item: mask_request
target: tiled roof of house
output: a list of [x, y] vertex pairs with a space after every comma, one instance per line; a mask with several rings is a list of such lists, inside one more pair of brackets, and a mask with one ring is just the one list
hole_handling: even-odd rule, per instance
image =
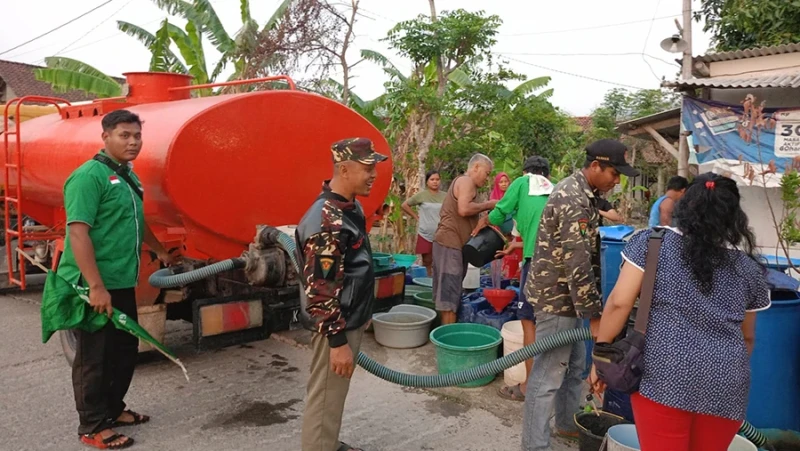
[[572, 120], [584, 131], [585, 131], [592, 127], [593, 123], [593, 121], [591, 116], [580, 116], [578, 117], [572, 117]]
[[[34, 95], [61, 98], [71, 102], [76, 102], [92, 100], [96, 98], [96, 96], [88, 94], [82, 91], [76, 90], [64, 93], [54, 92], [49, 84], [35, 79], [34, 70], [43, 67], [34, 65], [4, 60], [0, 60], [0, 79], [5, 82], [6, 86], [11, 88], [16, 96]], [[121, 78], [113, 77], [122, 84], [126, 81]]]

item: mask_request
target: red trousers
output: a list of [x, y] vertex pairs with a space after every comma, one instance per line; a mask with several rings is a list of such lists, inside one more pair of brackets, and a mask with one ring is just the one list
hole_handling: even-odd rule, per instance
[[726, 451], [743, 422], [714, 416], [694, 413], [665, 406], [652, 401], [636, 393], [630, 396], [640, 445], [642, 451]]

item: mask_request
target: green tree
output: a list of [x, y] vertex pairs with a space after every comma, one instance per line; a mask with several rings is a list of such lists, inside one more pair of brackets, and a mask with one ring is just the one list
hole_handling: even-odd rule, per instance
[[701, 0], [701, 9], [693, 14], [696, 20], [705, 19], [704, 31], [712, 33], [712, 43], [718, 51], [732, 51], [757, 47], [796, 43], [800, 43], [800, 0]]
[[[186, 20], [186, 27], [182, 29], [164, 19], [155, 35], [129, 22], [118, 21], [118, 29], [136, 38], [149, 49], [152, 55], [149, 70], [173, 72], [189, 74], [194, 77], [193, 84], [204, 84], [215, 81], [228, 64], [233, 62], [235, 70], [230, 79], [240, 79], [248, 70], [248, 63], [254, 56], [259, 29], [258, 24], [251, 16], [249, 0], [240, 0], [242, 26], [233, 38], [225, 29], [209, 0], [194, 0], [190, 3], [182, 0], [153, 0], [157, 6], [165, 10], [168, 14], [179, 16]], [[207, 38], [222, 55], [210, 72], [207, 65], [203, 49], [203, 35]], [[262, 30], [269, 30], [275, 27], [285, 15], [293, 0], [284, 0], [275, 11]], [[173, 44], [177, 47], [182, 59], [175, 55], [169, 47]], [[203, 90], [199, 95], [211, 95], [211, 90]]]
[[80, 61], [63, 57], [45, 57], [46, 68], [35, 69], [34, 74], [36, 79], [50, 84], [54, 92], [66, 92], [74, 90], [80, 90], [101, 98], [121, 96], [122, 86], [115, 80], [109, 76], [89, 65]]
[[446, 105], [445, 98], [451, 77], [460, 75], [460, 70], [470, 61], [488, 57], [501, 21], [498, 16], [487, 16], [482, 12], [473, 13], [462, 9], [443, 12], [439, 18], [431, 0], [431, 17], [419, 16], [415, 19], [401, 22], [390, 30], [386, 39], [390, 45], [398, 54], [411, 60], [413, 66], [412, 75], [403, 79], [395, 78], [387, 84], [387, 110], [391, 119], [388, 134], [395, 144], [399, 169], [407, 187], [416, 189], [423, 184], [425, 165], [437, 134], [437, 128]]

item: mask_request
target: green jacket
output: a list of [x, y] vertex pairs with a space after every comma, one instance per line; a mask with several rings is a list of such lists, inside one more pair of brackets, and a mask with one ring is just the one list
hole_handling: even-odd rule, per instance
[[[511, 215], [516, 222], [517, 229], [523, 241], [523, 258], [533, 258], [537, 233], [541, 216], [548, 199], [548, 195], [530, 195], [530, 188], [531, 176], [523, 175], [512, 182], [503, 197], [489, 215], [489, 220], [492, 225], [499, 226], [505, 222], [508, 215]], [[545, 187], [544, 192], [549, 192]], [[553, 185], [549, 185], [550, 191]]]

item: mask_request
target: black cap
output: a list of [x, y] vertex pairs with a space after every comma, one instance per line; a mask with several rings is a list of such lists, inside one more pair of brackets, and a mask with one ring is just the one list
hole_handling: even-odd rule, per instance
[[622, 143], [618, 141], [610, 139], [602, 139], [589, 144], [586, 148], [587, 156], [587, 160], [592, 161], [596, 160], [600, 162], [609, 164], [615, 168], [618, 172], [629, 177], [636, 177], [640, 175], [640, 172], [628, 164], [625, 158], [626, 157], [627, 147]]

